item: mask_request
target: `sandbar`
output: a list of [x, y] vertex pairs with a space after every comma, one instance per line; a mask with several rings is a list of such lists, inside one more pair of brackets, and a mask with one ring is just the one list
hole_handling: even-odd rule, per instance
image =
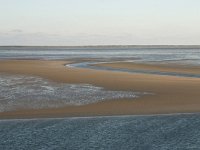
[[[147, 74], [137, 74], [122, 72], [105, 71], [81, 68], [74, 68], [66, 67], [65, 65], [73, 62], [66, 60], [0, 60], [0, 73], [29, 75], [34, 76], [38, 76], [53, 81], [61, 83], [71, 83], [75, 84], [84, 83], [102, 87], [111, 90], [117, 90], [145, 92], [154, 93], [151, 95], [147, 95], [134, 99], [130, 99], [110, 100], [102, 102], [80, 106], [64, 106], [60, 108], [33, 110], [19, 110], [7, 112], [0, 112], [0, 119], [17, 118], [29, 118], [52, 117], [86, 116], [127, 115], [154, 114], [183, 113], [200, 112], [200, 78], [179, 77], [173, 76], [166, 76]], [[129, 64], [114, 63], [110, 64], [106, 64], [110, 67], [123, 67], [132, 68], [134, 67], [148, 69], [155, 69], [171, 71], [195, 73], [199, 73], [198, 68], [185, 68], [177, 66], [170, 67], [170, 66], [145, 65]]]

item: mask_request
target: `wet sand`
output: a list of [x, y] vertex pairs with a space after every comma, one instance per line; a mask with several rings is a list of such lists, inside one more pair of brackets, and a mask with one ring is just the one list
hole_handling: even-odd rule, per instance
[[[4, 112], [0, 113], [0, 118], [28, 118], [51, 117], [80, 116], [112, 115], [149, 114], [174, 113], [200, 112], [200, 78], [191, 78], [170, 76], [166, 76], [143, 74], [134, 74], [122, 72], [116, 72], [85, 69], [69, 68], [64, 66], [64, 65], [72, 62], [68, 61], [54, 61], [32, 60], [2, 60], [0, 63], [0, 73], [19, 74], [39, 76], [56, 82], [65, 83], [86, 83], [112, 90], [131, 90], [141, 92], [150, 92], [155, 94], [153, 95], [143, 96], [133, 100], [129, 99], [119, 100], [113, 100], [80, 106], [64, 106], [63, 108], [32, 110], [20, 110], [9, 112]], [[157, 69], [168, 69], [168, 71], [185, 71], [185, 67], [173, 66], [161, 66]], [[134, 64], [134, 67], [140, 68], [145, 67], [145, 69], [152, 69], [158, 66], [150, 65], [141, 66], [140, 64]], [[109, 64], [110, 67], [130, 67], [130, 64], [123, 64], [120, 63], [116, 64]], [[187, 69], [187, 72], [193, 73], [194, 72], [199, 73], [198, 69], [192, 67]]]
[[109, 63], [97, 64], [93, 65], [96, 66], [109, 67], [119, 69], [141, 70], [153, 71], [170, 72], [192, 74], [200, 74], [200, 68], [199, 66], [195, 66], [180, 64], [171, 63], [165, 64], [146, 64], [142, 63], [124, 62], [115, 62], [113, 63]]

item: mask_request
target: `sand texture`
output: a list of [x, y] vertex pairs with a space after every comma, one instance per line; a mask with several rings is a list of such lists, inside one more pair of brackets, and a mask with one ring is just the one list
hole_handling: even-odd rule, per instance
[[[177, 77], [173, 76], [165, 76], [145, 74], [136, 74], [121, 72], [104, 71], [88, 69], [84, 69], [70, 68], [63, 65], [67, 64], [72, 62], [66, 61], [28, 60], [2, 60], [0, 63], [0, 73], [19, 74], [37, 76], [57, 82], [62, 83], [85, 83], [106, 88], [110, 90], [131, 90], [141, 92], [146, 92], [155, 93], [152, 95], [148, 95], [132, 100], [128, 99], [118, 100], [113, 100], [80, 106], [64, 106], [61, 108], [33, 110], [20, 110], [0, 113], [0, 118], [27, 118], [50, 117], [80, 116], [112, 115], [149, 114], [174, 113], [200, 112], [200, 78]], [[147, 65], [128, 63], [113, 63], [111, 64], [101, 64], [111, 67], [122, 67], [130, 69], [138, 68], [143, 69], [153, 69], [176, 72], [200, 73], [199, 68], [195, 67], [186, 67], [188, 68], [177, 66]]]

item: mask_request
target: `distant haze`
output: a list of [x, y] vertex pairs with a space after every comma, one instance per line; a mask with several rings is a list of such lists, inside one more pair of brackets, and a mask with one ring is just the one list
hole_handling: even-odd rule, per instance
[[92, 45], [200, 45], [200, 0], [0, 0], [0, 45], [49, 45], [65, 46]]

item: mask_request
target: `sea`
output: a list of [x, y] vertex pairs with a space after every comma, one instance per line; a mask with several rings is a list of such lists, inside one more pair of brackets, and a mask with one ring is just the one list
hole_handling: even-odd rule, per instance
[[[125, 116], [107, 116], [54, 118], [14, 119], [0, 120], [0, 150], [8, 150], [12, 149], [21, 150], [55, 150], [66, 149], [73, 150], [80, 149], [87, 150], [91, 149], [126, 150], [188, 150], [196, 150], [200, 149], [200, 113], [193, 113], [193, 114], [143, 115], [133, 116], [135, 115]], [[84, 60], [84, 63], [88, 60], [93, 63], [97, 63], [117, 61], [144, 63], [157, 63], [161, 64], [170, 63], [191, 66], [200, 66], [200, 46], [95, 46], [73, 47], [41, 47], [2, 46], [0, 49], [0, 60], [21, 59], [62, 60]], [[92, 85], [84, 84], [63, 84], [55, 83], [38, 77], [15, 75], [0, 74], [0, 112], [18, 109], [22, 106], [33, 108], [59, 107], [64, 104], [79, 105], [87, 104], [109, 99], [124, 98], [136, 98], [145, 94], [155, 94], [151, 93], [134, 91], [109, 91], [100, 87], [96, 87]], [[75, 64], [70, 67], [88, 67], [89, 64]], [[178, 74], [180, 76], [186, 76], [199, 78], [199, 75], [194, 76], [190, 74]], [[66, 94], [72, 96], [66, 99], [63, 91], [66, 91]], [[53, 100], [60, 98], [59, 103]], [[177, 74], [162, 74], [165, 75], [177, 75]], [[109, 70], [112, 71], [124, 71], [122, 70]], [[89, 68], [92, 69], [100, 69], [98, 68]], [[99, 68], [102, 69], [110, 69], [108, 68]]]
[[100, 46], [66, 47], [50, 47], [46, 46], [34, 47], [30, 47], [22, 46], [24, 47], [16, 46], [0, 46], [0, 59], [47, 59], [51, 60], [64, 59], [98, 59], [102, 61], [108, 60], [131, 61], [139, 61], [153, 63], [151, 62], [162, 63], [169, 63], [171, 62], [176, 63], [180, 63], [196, 65], [200, 65], [200, 46]]

